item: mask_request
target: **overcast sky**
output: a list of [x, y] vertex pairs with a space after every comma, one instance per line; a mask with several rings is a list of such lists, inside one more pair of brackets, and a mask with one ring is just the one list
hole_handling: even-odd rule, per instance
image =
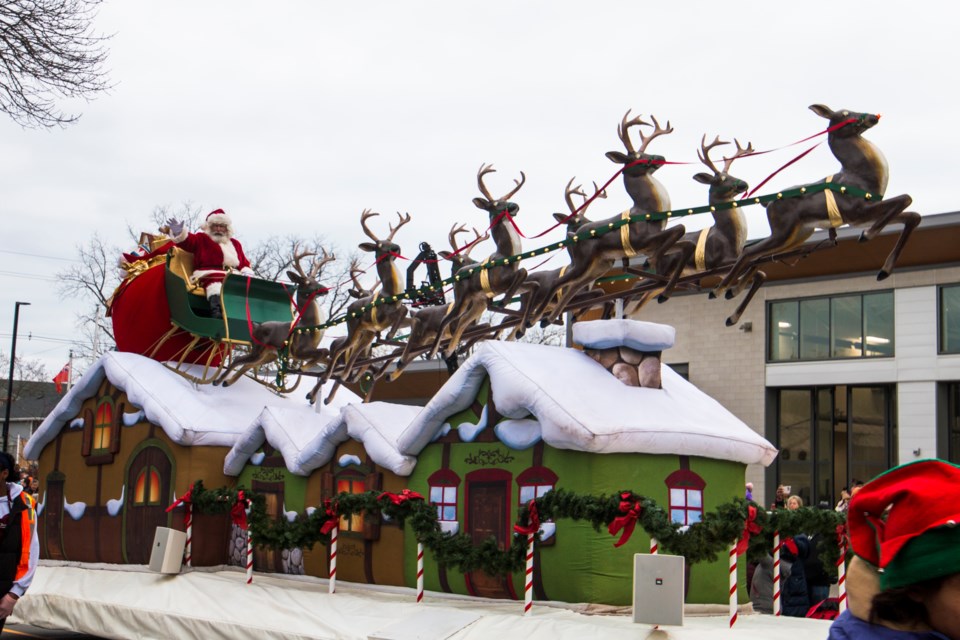
[[[378, 2], [105, 0], [96, 28], [110, 34], [108, 70], [115, 87], [92, 102], [63, 105], [84, 115], [65, 130], [26, 130], [1, 117], [0, 350], [9, 354], [15, 300], [32, 302], [21, 310], [17, 355], [45, 361], [52, 376], [66, 362], [79, 301], [58, 299], [53, 276], [95, 231], [109, 244], [128, 245], [127, 226], [148, 231], [153, 209], [190, 202], [207, 212], [221, 206], [233, 217], [238, 239], [248, 246], [273, 234], [322, 234], [346, 254], [364, 240], [358, 218], [365, 207], [384, 214], [370, 225], [380, 230], [402, 210], [414, 218], [395, 238], [411, 258], [422, 240], [445, 249], [447, 232], [455, 221], [485, 227], [487, 215], [472, 205], [479, 165], [492, 162], [498, 171], [486, 180], [495, 196], [507, 191], [523, 170], [528, 181], [514, 199], [522, 207], [516, 221], [528, 237], [553, 225], [552, 212], [564, 210], [563, 189], [569, 179], [604, 182], [618, 169], [603, 153], [622, 149], [615, 130], [626, 110], [671, 122], [676, 131], [653, 142], [649, 151], [694, 164], [701, 134], [751, 141], [757, 149], [777, 149], [823, 129], [826, 122], [807, 109], [810, 104], [882, 113], [882, 122], [866, 135], [886, 154], [891, 174], [887, 196], [908, 192], [922, 215], [957, 210], [952, 171], [957, 165], [955, 7], [932, 3], [754, 2]], [[838, 167], [825, 144], [764, 186], [763, 193], [825, 177]], [[702, 166], [667, 166], [657, 174], [677, 208], [705, 204], [707, 188], [690, 179]], [[755, 185], [806, 148], [804, 144], [739, 162], [731, 172]], [[630, 204], [618, 181], [589, 214], [594, 219], [617, 214]], [[760, 210], [751, 213], [751, 237], [766, 234], [765, 218]], [[562, 237], [559, 231], [524, 246], [531, 249]], [[709, 223], [699, 216], [684, 221], [691, 230]]]

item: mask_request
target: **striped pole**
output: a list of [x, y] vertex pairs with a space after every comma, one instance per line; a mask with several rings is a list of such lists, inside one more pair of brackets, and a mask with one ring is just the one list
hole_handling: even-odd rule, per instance
[[729, 614], [730, 618], [729, 625], [732, 628], [736, 622], [738, 613], [737, 590], [737, 542], [735, 541], [731, 546], [729, 552]]
[[186, 566], [188, 567], [192, 566], [192, 502], [186, 504], [185, 522], [186, 528], [186, 536], [185, 557], [184, 561]]
[[417, 603], [422, 603], [424, 592], [424, 581], [423, 577], [424, 571], [424, 548], [422, 542], [418, 541], [417, 548], [417, 595], [416, 599]]
[[338, 526], [334, 526], [330, 533], [330, 548], [329, 552], [330, 566], [328, 592], [331, 594], [335, 593], [336, 587], [336, 576], [337, 548]]
[[837, 561], [838, 581], [839, 614], [847, 610], [847, 598], [845, 580], [845, 561], [846, 547], [845, 543], [841, 541], [840, 546], [840, 556]]
[[780, 616], [782, 611], [781, 594], [781, 543], [779, 531], [775, 531], [773, 542], [774, 546], [773, 553], [773, 612], [775, 616]]
[[246, 532], [247, 543], [246, 556], [246, 568], [247, 578], [246, 583], [251, 585], [253, 577], [253, 548], [252, 541], [249, 529]]
[[534, 551], [534, 532], [529, 532], [527, 536], [526, 571], [525, 578], [525, 594], [524, 615], [529, 614], [532, 608], [533, 565]]
[[650, 555], [658, 555], [658, 542], [656, 538], [650, 537]]

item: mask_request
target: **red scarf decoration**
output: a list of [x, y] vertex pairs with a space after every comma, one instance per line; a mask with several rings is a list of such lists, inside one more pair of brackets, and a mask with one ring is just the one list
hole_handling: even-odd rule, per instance
[[410, 500], [421, 500], [425, 499], [422, 495], [414, 491], [407, 489], [403, 489], [400, 494], [396, 494], [389, 492], [383, 492], [378, 496], [377, 500], [381, 500], [385, 497], [389, 498], [392, 503], [397, 506], [401, 505], [401, 504]]
[[180, 497], [171, 504], [166, 510], [166, 512], [170, 512], [177, 507], [182, 504], [184, 504], [188, 506], [192, 504], [192, 493], [194, 489], [194, 485], [192, 483], [187, 492]]
[[247, 531], [248, 525], [246, 511], [250, 504], [250, 500], [246, 499], [242, 490], [238, 491], [237, 499], [231, 510], [231, 516], [232, 522], [242, 529]]
[[743, 534], [737, 546], [737, 555], [741, 555], [747, 550], [751, 535], [756, 535], [762, 532], [762, 527], [756, 522], [757, 510], [755, 506], [748, 506], [748, 516], [745, 522]]
[[337, 512], [336, 504], [329, 499], [324, 499], [324, 506], [326, 518], [320, 528], [320, 533], [324, 535], [329, 534], [331, 530], [339, 524], [339, 516]]
[[621, 538], [613, 545], [619, 547], [628, 541], [634, 530], [638, 519], [642, 511], [642, 508], [639, 501], [634, 499], [631, 492], [623, 492], [621, 495], [621, 501], [619, 506], [620, 512], [625, 514], [614, 519], [609, 526], [608, 530], [611, 535], [615, 535], [622, 530]]
[[528, 506], [528, 525], [526, 526], [515, 524], [514, 529], [515, 533], [522, 535], [527, 535], [538, 532], [540, 528], [540, 520], [535, 501], [531, 500]]

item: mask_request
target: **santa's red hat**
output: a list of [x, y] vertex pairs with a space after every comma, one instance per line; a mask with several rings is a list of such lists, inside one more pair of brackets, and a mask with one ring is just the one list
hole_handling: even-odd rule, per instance
[[905, 464], [882, 474], [865, 485], [849, 502], [848, 522], [852, 551], [881, 569], [881, 588], [888, 589], [906, 586], [960, 572], [960, 488], [960, 466], [934, 459]]
[[208, 214], [202, 227], [205, 231], [209, 229], [212, 224], [223, 224], [227, 226], [229, 234], [232, 236], [233, 232], [232, 220], [224, 210], [220, 208], [218, 208]]

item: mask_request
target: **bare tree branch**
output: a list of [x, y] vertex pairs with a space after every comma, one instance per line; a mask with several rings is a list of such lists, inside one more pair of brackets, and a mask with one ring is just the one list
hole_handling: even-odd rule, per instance
[[81, 98], [90, 100], [111, 87], [103, 69], [107, 56], [104, 44], [111, 37], [94, 33], [92, 26], [100, 0], [4, 0], [0, 5], [0, 110], [22, 126], [46, 128], [69, 125], [81, 116], [63, 112], [57, 105], [57, 100]]

